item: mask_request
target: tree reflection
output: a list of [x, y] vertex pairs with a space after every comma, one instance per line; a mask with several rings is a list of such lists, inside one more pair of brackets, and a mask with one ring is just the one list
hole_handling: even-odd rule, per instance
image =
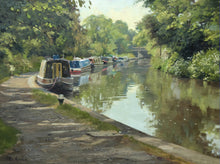
[[[156, 131], [156, 136], [165, 140], [202, 152], [206, 154], [211, 154], [215, 156], [219, 155], [216, 150], [217, 148], [215, 144], [214, 140], [219, 140], [219, 128], [218, 130], [215, 128], [219, 123], [218, 96], [218, 88], [208, 85], [205, 87], [203, 86], [195, 80], [183, 80], [177, 79], [166, 74], [153, 70], [149, 70], [147, 73], [146, 80], [144, 84], [140, 86], [139, 96], [145, 104], [149, 104], [150, 108], [149, 108], [155, 115], [157, 122], [154, 126], [157, 130]], [[211, 139], [209, 135], [206, 135], [213, 131]]]
[[104, 111], [110, 108], [113, 102], [118, 100], [123, 97], [126, 93], [127, 85], [125, 81], [124, 82], [122, 76], [121, 72], [114, 72], [113, 74], [109, 75], [102, 75], [102, 73], [91, 75], [90, 79], [92, 82], [91, 81], [89, 85], [84, 85], [80, 86], [80, 92], [78, 97], [75, 97], [75, 101], [77, 98], [79, 102], [80, 101], [85, 105], [90, 108], [91, 108], [95, 111], [100, 111], [98, 112]]

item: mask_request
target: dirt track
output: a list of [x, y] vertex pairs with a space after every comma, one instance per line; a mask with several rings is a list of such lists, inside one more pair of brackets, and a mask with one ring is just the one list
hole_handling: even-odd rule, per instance
[[127, 164], [133, 163], [140, 164], [161, 164], [170, 163], [169, 161], [150, 155], [143, 151], [135, 150], [125, 144], [122, 139], [122, 135], [111, 135], [111, 132], [107, 133], [96, 131], [87, 125], [75, 121], [58, 114], [52, 109], [36, 102], [31, 97], [31, 90], [28, 86], [27, 82], [30, 75], [24, 75], [12, 78], [0, 86], [0, 118], [10, 125], [16, 128], [21, 132], [18, 143], [13, 149], [0, 157], [0, 164], [9, 163], [37, 163], [44, 164], [42, 163], [59, 164], [61, 163], [66, 164], [70, 163], [73, 164], [83, 163], [92, 164], [120, 163]]

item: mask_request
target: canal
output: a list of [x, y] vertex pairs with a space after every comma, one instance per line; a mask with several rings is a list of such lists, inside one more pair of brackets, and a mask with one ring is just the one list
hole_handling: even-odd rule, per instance
[[180, 79], [153, 69], [150, 66], [149, 59], [144, 59], [137, 61], [128, 63], [105, 66], [101, 65], [96, 67], [94, 73], [85, 73], [81, 75], [75, 75], [73, 92], [67, 97], [95, 111], [103, 114], [110, 118], [150, 135], [181, 146], [212, 156], [219, 157], [220, 139], [219, 92], [219, 85], [215, 83], [211, 84], [200, 80], [186, 79]]

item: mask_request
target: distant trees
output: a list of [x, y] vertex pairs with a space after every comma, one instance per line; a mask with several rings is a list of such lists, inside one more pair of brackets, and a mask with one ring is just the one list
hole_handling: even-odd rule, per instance
[[119, 20], [115, 22], [113, 22], [111, 18], [107, 18], [103, 15], [94, 16], [96, 15], [90, 15], [85, 21], [83, 27], [87, 32], [87, 37], [89, 45], [89, 51], [88, 49], [89, 54], [94, 55], [99, 55], [97, 56], [112, 54], [119, 54], [126, 53], [130, 50], [128, 50], [129, 46], [131, 46], [133, 37], [135, 35], [135, 31], [129, 30], [127, 24]]
[[[209, 80], [219, 80], [219, 71], [218, 67], [219, 63], [218, 51], [219, 47], [219, 1], [217, 0], [210, 1], [202, 0], [162, 0], [164, 1], [156, 0], [138, 0], [144, 2], [145, 7], [150, 7], [152, 11], [152, 14], [146, 15], [138, 25], [136, 29], [140, 31], [134, 38], [133, 43], [137, 45], [145, 43], [147, 50], [153, 55], [152, 62], [155, 67], [166, 72], [170, 72], [178, 76], [198, 78]], [[202, 72], [197, 68], [202, 66], [201, 65], [205, 65]], [[200, 60], [198, 59], [207, 58], [206, 63], [199, 63], [205, 60]]]

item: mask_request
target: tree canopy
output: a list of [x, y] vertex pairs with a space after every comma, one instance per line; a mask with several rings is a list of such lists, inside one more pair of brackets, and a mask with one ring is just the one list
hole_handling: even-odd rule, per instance
[[[219, 1], [215, 0], [211, 1], [201, 0], [191, 0], [187, 1], [183, 0], [138, 0], [144, 2], [144, 7], [149, 7], [152, 11], [152, 13], [144, 17], [137, 27], [139, 31], [138, 35], [134, 37], [133, 43], [137, 45], [145, 43], [147, 49], [153, 56], [153, 62], [156, 67], [165, 71], [171, 72], [177, 75], [189, 77], [190, 76], [198, 78], [213, 80], [218, 80], [219, 76], [217, 66], [219, 63], [219, 58], [217, 57], [219, 46]], [[211, 68], [213, 62], [216, 67], [205, 73], [196, 73], [197, 67], [194, 61], [198, 61], [198, 56], [210, 57], [209, 64]], [[157, 51], [154, 49], [160, 49]]]
[[87, 31], [87, 38], [90, 46], [89, 47], [89, 54], [101, 56], [101, 55], [118, 54], [126, 53], [129, 51], [128, 49], [131, 44], [132, 44], [132, 40], [135, 33], [134, 31], [128, 29], [128, 25], [120, 20], [113, 22], [111, 18], [107, 18], [103, 15], [102, 15], [94, 16], [96, 15], [92, 15], [87, 18], [84, 22], [83, 28]]
[[[85, 37], [84, 32], [79, 23], [79, 12], [77, 8], [84, 5], [85, 1], [83, 0], [77, 0], [73, 1], [67, 0], [40, 0], [36, 1], [22, 0], [12, 0], [8, 1], [0, 0], [0, 46], [0, 59], [1, 63], [4, 60], [5, 65], [9, 64], [16, 65], [17, 68], [21, 68], [23, 64], [29, 67], [27, 63], [30, 61], [26, 59], [35, 56], [51, 56], [54, 54], [66, 55], [72, 56], [76, 53], [83, 54], [84, 48], [83, 50], [84, 45], [83, 38]], [[20, 64], [16, 62], [16, 58], [20, 59]]]

